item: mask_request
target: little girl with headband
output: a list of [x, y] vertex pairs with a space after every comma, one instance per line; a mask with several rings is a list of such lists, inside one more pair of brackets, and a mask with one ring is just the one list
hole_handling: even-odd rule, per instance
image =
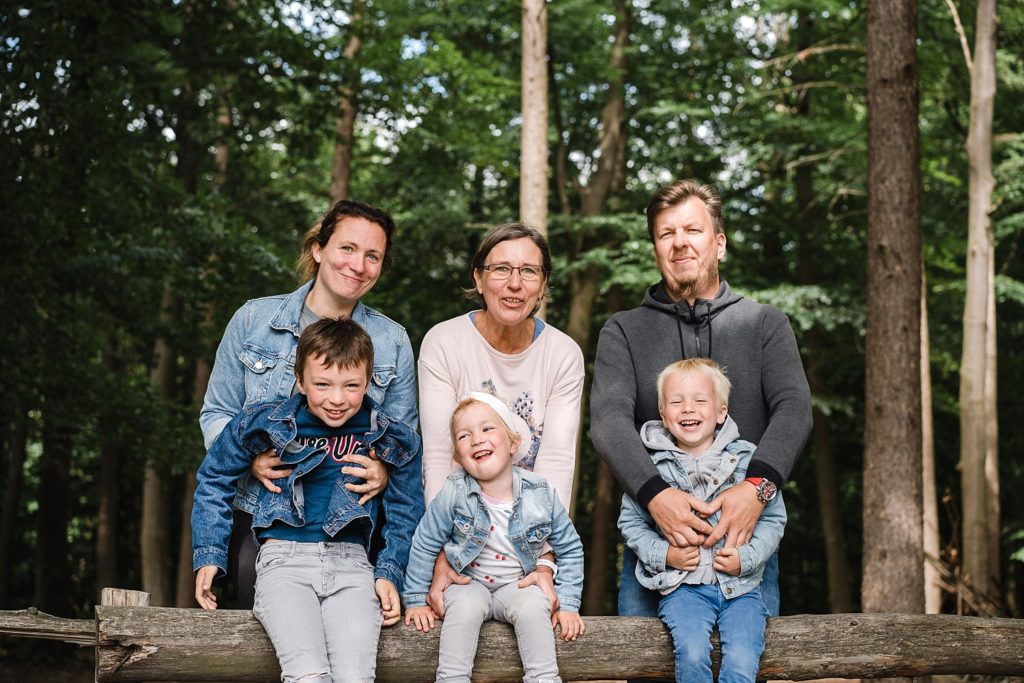
[[[473, 579], [467, 584], [451, 584], [444, 592], [445, 615], [440, 636], [437, 680], [470, 682], [482, 622], [492, 619], [514, 625], [526, 682], [560, 682], [555, 653], [554, 626], [560, 626], [562, 640], [574, 640], [584, 632], [584, 623], [578, 614], [583, 584], [583, 546], [559, 498], [543, 477], [514, 466], [528, 448], [529, 427], [502, 400], [483, 392], [472, 392], [456, 406], [450, 422], [455, 461], [463, 468], [449, 475], [442, 490], [430, 504], [415, 533], [405, 580], [406, 625], [413, 623], [420, 632], [432, 630], [437, 616], [426, 601], [435, 559], [442, 548], [454, 570]], [[519, 582], [540, 563], [554, 564], [539, 557], [552, 550], [557, 561], [554, 582], [561, 608], [552, 615], [548, 598], [536, 585], [519, 588]]]

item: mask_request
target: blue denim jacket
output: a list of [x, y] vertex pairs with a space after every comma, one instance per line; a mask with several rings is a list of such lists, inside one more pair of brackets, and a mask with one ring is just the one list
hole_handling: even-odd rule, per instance
[[[200, 416], [205, 448], [209, 449], [226, 424], [246, 407], [259, 403], [284, 400], [292, 396], [294, 381], [294, 360], [299, 333], [298, 326], [303, 303], [315, 280], [311, 280], [292, 293], [249, 300], [237, 310], [226, 328], [217, 352]], [[415, 431], [418, 427], [417, 397], [414, 360], [410, 340], [404, 328], [382, 314], [360, 302], [353, 311], [352, 318], [368, 332], [374, 347], [374, 367], [368, 393], [387, 414]], [[239, 481], [235, 506], [251, 514], [255, 511], [261, 484], [247, 473]]]
[[[272, 446], [293, 469], [288, 478], [277, 480], [282, 492], [275, 495], [260, 485], [254, 510], [253, 531], [268, 527], [276, 521], [298, 526], [304, 523], [304, 503], [301, 477], [320, 463], [326, 455], [326, 449], [299, 445], [295, 440], [297, 433], [295, 415], [306, 399], [300, 394], [285, 401], [264, 403], [248, 406], [226, 426], [207, 454], [199, 469], [192, 516], [193, 568], [216, 565], [222, 572], [226, 571], [232, 522], [231, 502], [237, 481], [249, 468], [254, 457]], [[362, 525], [367, 547], [378, 520], [378, 506], [382, 505], [386, 521], [383, 530], [384, 546], [377, 559], [374, 577], [388, 579], [400, 590], [414, 530], [423, 513], [424, 504], [421, 474], [422, 446], [419, 436], [407, 426], [385, 415], [368, 395], [363, 404], [371, 410], [370, 425], [360, 452], [374, 448], [379, 459], [387, 465], [390, 478], [383, 494], [362, 505], [358, 504], [359, 494], [349, 491], [343, 484], [356, 480], [349, 475], [340, 475], [332, 493], [324, 528], [331, 536], [356, 520]]]
[[[444, 548], [449, 562], [456, 571], [461, 572], [480, 554], [490, 532], [490, 518], [477, 481], [461, 470], [449, 475], [443, 488], [429, 506], [415, 533], [406, 574], [403, 598], [407, 608], [424, 605], [431, 580], [434, 563], [439, 552]], [[509, 539], [525, 572], [529, 573], [536, 568], [536, 561], [545, 551], [545, 543], [549, 543], [558, 564], [555, 586], [562, 610], [579, 612], [583, 580], [583, 547], [579, 536], [555, 492], [543, 477], [516, 467], [513, 471], [514, 504], [509, 524]]]
[[[639, 583], [649, 589], [667, 593], [682, 584], [688, 573], [668, 566], [665, 562], [669, 544], [648, 512], [629, 496], [623, 495], [618, 525], [627, 544], [637, 555], [636, 575]], [[782, 496], [780, 492], [763, 510], [749, 542], [739, 547], [741, 569], [739, 577], [715, 571], [724, 597], [731, 600], [760, 586], [765, 564], [777, 549], [782, 538], [787, 517]], [[706, 503], [710, 502], [716, 495], [745, 479], [747, 467], [756, 447], [752, 443], [739, 439], [735, 422], [729, 416], [710, 448], [723, 450], [721, 464], [712, 476]], [[692, 457], [675, 446], [669, 433], [660, 421], [650, 421], [641, 426], [641, 437], [662, 478], [673, 487], [693, 494], [694, 487], [680, 459]], [[707, 520], [713, 525], [718, 523], [719, 511]], [[714, 546], [714, 551], [725, 546], [725, 538]]]

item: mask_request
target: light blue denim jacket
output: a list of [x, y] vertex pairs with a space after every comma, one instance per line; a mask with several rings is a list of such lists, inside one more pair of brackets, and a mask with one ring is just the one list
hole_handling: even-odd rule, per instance
[[[208, 452], [199, 470], [191, 520], [194, 570], [211, 564], [226, 572], [233, 513], [231, 503], [237, 481], [249, 468], [254, 457], [272, 446], [280, 454], [283, 462], [293, 467], [289, 477], [277, 481], [282, 493], [274, 494], [260, 485], [254, 508], [253, 531], [269, 527], [277, 520], [297, 527], [305, 523], [302, 478], [326, 457], [326, 449], [296, 444], [296, 413], [306, 400], [300, 393], [287, 400], [248, 406], [229, 422]], [[385, 522], [383, 529], [384, 546], [377, 558], [374, 577], [390, 580], [400, 592], [414, 530], [424, 511], [421, 470], [422, 446], [418, 433], [385, 415], [368, 395], [363, 403], [370, 411], [370, 426], [359, 452], [365, 454], [371, 446], [388, 469], [389, 481], [382, 494], [363, 505], [358, 504], [359, 495], [345, 488], [344, 483], [356, 481], [351, 475], [340, 475], [331, 495], [324, 530], [332, 536], [353, 521], [362, 526], [367, 547], [378, 522], [378, 507], [383, 506]]]
[[[490, 518], [477, 481], [461, 470], [449, 475], [444, 486], [429, 506], [415, 533], [406, 574], [403, 598], [407, 608], [425, 605], [435, 560], [443, 548], [453, 568], [460, 573], [479, 555], [490, 533]], [[545, 551], [545, 543], [550, 544], [558, 566], [555, 586], [562, 610], [579, 612], [583, 580], [583, 547], [579, 536], [554, 490], [543, 477], [516, 467], [513, 471], [514, 504], [509, 524], [509, 539], [525, 572], [529, 573], [536, 568], [536, 561]]]
[[[682, 584], [689, 573], [665, 565], [669, 544], [661, 534], [649, 513], [628, 495], [623, 495], [618, 525], [628, 546], [638, 555], [636, 575], [642, 586], [666, 594]], [[749, 542], [739, 547], [741, 569], [739, 577], [715, 571], [724, 597], [730, 599], [747, 593], [760, 585], [765, 564], [777, 549], [782, 538], [787, 517], [784, 503], [780, 492], [763, 510]], [[745, 479], [747, 467], [756, 447], [752, 443], [738, 439], [739, 431], [731, 417], [727, 417], [725, 424], [720, 428], [709, 451], [716, 449], [722, 452], [721, 464], [712, 476], [706, 502], [710, 502], [715, 496]], [[693, 457], [678, 448], [661, 421], [650, 421], [642, 425], [640, 435], [662, 478], [673, 487], [692, 494], [694, 489], [681, 459]], [[721, 513], [716, 513], [707, 520], [713, 525], [718, 522]], [[712, 550], [725, 546], [724, 538]]]
[[[249, 300], [236, 311], [226, 328], [217, 352], [200, 416], [205, 448], [209, 450], [225, 425], [245, 408], [258, 403], [283, 400], [291, 397], [295, 380], [294, 371], [295, 353], [299, 335], [299, 321], [304, 301], [315, 280], [311, 280], [292, 293]], [[402, 326], [360, 302], [353, 311], [352, 318], [367, 331], [374, 345], [374, 367], [368, 393], [388, 415], [414, 430], [418, 430], [417, 396], [413, 353], [408, 334]], [[247, 473], [240, 479], [234, 505], [250, 514], [254, 513], [261, 484]]]

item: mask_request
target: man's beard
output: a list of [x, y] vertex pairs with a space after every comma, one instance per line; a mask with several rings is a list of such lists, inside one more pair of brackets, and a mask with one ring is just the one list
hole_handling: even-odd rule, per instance
[[[700, 270], [695, 278], [683, 281], [678, 280], [670, 285], [667, 279], [665, 281], [669, 296], [675, 301], [697, 299], [699, 295], [714, 286], [719, 277], [718, 262], [714, 261], [706, 268]], [[672, 289], [668, 290], [671, 285]]]

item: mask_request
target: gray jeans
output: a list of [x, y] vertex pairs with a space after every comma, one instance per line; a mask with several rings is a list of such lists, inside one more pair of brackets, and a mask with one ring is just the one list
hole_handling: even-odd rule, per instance
[[273, 644], [282, 671], [281, 680], [286, 683], [299, 680], [305, 682], [360, 683], [374, 680], [379, 635], [383, 619], [374, 584], [373, 570], [361, 545], [349, 543], [302, 543], [287, 541], [267, 542], [261, 547], [256, 566], [257, 575], [254, 613], [263, 625]]
[[479, 638], [480, 628], [484, 621], [492, 619], [513, 625], [525, 674], [524, 683], [562, 683], [558, 673], [549, 600], [536, 585], [521, 589], [513, 582], [492, 590], [475, 580], [466, 585], [452, 584], [444, 592], [445, 616], [441, 627], [437, 681], [469, 683]]

